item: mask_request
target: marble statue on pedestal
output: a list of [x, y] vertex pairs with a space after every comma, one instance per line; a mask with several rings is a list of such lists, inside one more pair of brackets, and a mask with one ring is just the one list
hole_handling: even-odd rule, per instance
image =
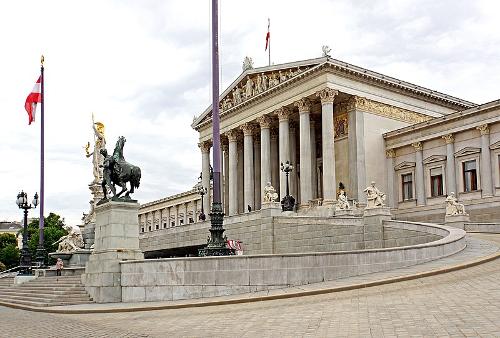
[[99, 183], [102, 179], [102, 168], [101, 168], [104, 159], [101, 154], [100, 150], [105, 148], [106, 144], [106, 141], [104, 133], [105, 129], [104, 124], [100, 122], [94, 122], [94, 115], [92, 115], [92, 126], [94, 133], [94, 148], [92, 152], [89, 152], [90, 144], [89, 141], [85, 147], [86, 155], [87, 158], [92, 156], [94, 183]]
[[347, 199], [347, 198], [346, 194], [344, 190], [340, 190], [338, 197], [337, 203], [335, 208], [337, 209], [335, 210], [350, 210], [351, 208], [351, 207]]
[[275, 189], [271, 184], [270, 182], [267, 182], [265, 187], [264, 188], [264, 193], [263, 202], [275, 202], [277, 201], [279, 197], [275, 190]]
[[446, 201], [446, 216], [465, 215], [467, 215], [465, 211], [464, 205], [460, 203], [458, 203], [457, 199], [455, 196], [454, 192], [451, 192], [447, 197], [445, 201]]
[[63, 236], [57, 241], [54, 244], [60, 243], [56, 252], [59, 253], [72, 253], [78, 250], [83, 248], [85, 244], [80, 230], [77, 226], [67, 225], [62, 226], [68, 233], [67, 235]]
[[372, 181], [370, 186], [367, 187], [364, 191], [366, 195], [367, 203], [366, 209], [374, 208], [378, 207], [382, 207], [385, 205], [384, 203], [386, 196], [386, 195], [379, 190], [375, 185], [375, 181]]

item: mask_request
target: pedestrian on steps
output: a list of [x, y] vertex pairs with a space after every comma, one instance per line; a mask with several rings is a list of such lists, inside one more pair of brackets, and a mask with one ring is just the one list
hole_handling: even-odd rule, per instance
[[64, 264], [61, 258], [57, 258], [56, 267], [56, 276], [61, 276], [61, 272], [64, 267]]

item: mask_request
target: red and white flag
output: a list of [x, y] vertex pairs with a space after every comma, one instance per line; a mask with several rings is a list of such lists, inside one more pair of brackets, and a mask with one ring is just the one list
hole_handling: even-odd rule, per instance
[[269, 44], [270, 38], [270, 20], [268, 17], [268, 30], [266, 36], [266, 43], [265, 50], [267, 50]]
[[41, 103], [41, 76], [40, 76], [34, 86], [32, 91], [28, 96], [25, 103], [25, 108], [28, 114], [29, 118], [29, 124], [31, 124], [35, 119], [36, 107], [37, 103]]

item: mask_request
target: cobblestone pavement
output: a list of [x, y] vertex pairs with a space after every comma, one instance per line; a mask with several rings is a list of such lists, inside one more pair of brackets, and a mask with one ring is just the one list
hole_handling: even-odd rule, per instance
[[246, 304], [159, 311], [105, 314], [51, 314], [30, 312], [0, 307], [0, 337], [187, 337], [263, 337], [267, 336], [286, 337], [386, 337], [406, 336], [419, 337], [451, 336], [462, 337], [500, 337], [500, 259], [471, 268], [420, 279], [368, 288], [322, 295]]

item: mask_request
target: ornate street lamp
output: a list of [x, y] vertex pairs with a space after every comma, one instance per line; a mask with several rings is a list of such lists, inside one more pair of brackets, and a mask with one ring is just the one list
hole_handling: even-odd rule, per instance
[[35, 193], [34, 199], [32, 200], [32, 204], [28, 204], [27, 194], [22, 191], [17, 195], [16, 205], [17, 204], [19, 208], [24, 210], [24, 219], [23, 236], [21, 253], [20, 262], [20, 275], [31, 275], [31, 255], [28, 248], [28, 233], [27, 229], [28, 225], [28, 210], [32, 208], [36, 208], [39, 203], [38, 193]]
[[201, 213], [199, 217], [199, 220], [204, 221], [206, 220], [206, 216], [204, 212], [204, 205], [203, 201], [204, 197], [207, 193], [207, 188], [205, 187], [203, 187], [201, 180], [201, 175], [197, 187], [197, 191], [199, 195], [200, 193], [201, 199]]
[[281, 171], [285, 173], [286, 175], [286, 194], [284, 198], [282, 199], [281, 203], [282, 207], [282, 211], [294, 211], [295, 201], [294, 197], [289, 195], [289, 174], [293, 169], [293, 167], [289, 161], [287, 160], [284, 165], [281, 161]]

